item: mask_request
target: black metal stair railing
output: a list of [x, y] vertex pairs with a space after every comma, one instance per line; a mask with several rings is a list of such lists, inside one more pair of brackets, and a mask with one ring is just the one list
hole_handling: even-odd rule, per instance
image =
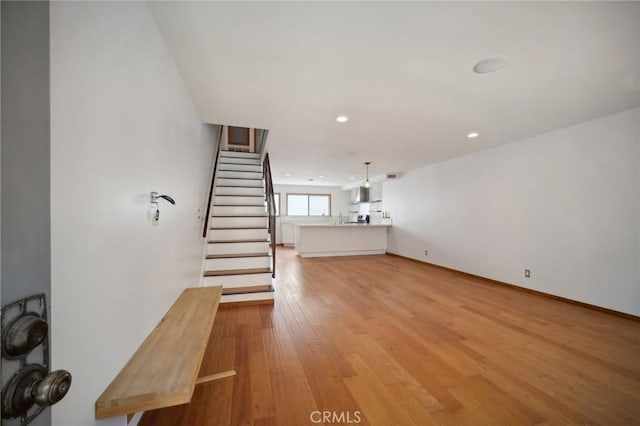
[[265, 196], [268, 214], [268, 230], [270, 237], [270, 241], [272, 258], [272, 277], [275, 278], [276, 274], [276, 214], [275, 197], [269, 159], [269, 155], [268, 152], [265, 156], [263, 163], [263, 173], [265, 184]]

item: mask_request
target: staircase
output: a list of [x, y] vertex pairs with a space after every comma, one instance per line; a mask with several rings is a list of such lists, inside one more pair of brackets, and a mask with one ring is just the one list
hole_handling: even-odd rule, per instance
[[[272, 280], [274, 276], [273, 265], [273, 251], [276, 246], [271, 244], [270, 226], [270, 220], [274, 220], [269, 214], [266, 201], [267, 195], [260, 154], [229, 151], [219, 152], [206, 242], [207, 248], [203, 274], [203, 286], [222, 286], [222, 294], [221, 303], [269, 304], [274, 301]], [[271, 229], [275, 230], [274, 222]]]

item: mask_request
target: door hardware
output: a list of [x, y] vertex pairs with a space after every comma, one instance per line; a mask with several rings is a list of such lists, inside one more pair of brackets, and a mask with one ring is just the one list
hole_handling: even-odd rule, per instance
[[3, 355], [7, 358], [14, 358], [26, 354], [42, 343], [48, 333], [48, 325], [46, 321], [35, 313], [27, 313], [27, 314], [17, 318], [7, 326], [3, 333], [2, 339]]
[[60, 401], [67, 393], [71, 384], [71, 374], [64, 370], [49, 372], [49, 346], [46, 298], [44, 294], [36, 294], [2, 306], [0, 317], [2, 329], [1, 348], [3, 362], [10, 366], [15, 365], [14, 372], [7, 381], [3, 380], [1, 418], [6, 419], [19, 418], [19, 425], [24, 426], [29, 424], [46, 408]]
[[14, 374], [3, 390], [2, 418], [9, 418], [24, 417], [35, 404], [39, 406], [35, 413], [31, 414], [23, 424], [27, 423], [38, 414], [45, 408], [58, 402], [67, 394], [71, 383], [71, 374], [64, 370], [58, 370], [47, 374], [46, 368], [39, 364], [29, 364]]

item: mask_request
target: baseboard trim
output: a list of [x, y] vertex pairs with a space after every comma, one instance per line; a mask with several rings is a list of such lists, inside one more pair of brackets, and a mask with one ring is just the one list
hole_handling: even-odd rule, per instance
[[492, 285], [507, 287], [517, 290], [576, 305], [599, 311], [608, 314], [635, 321], [640, 323], [640, 316], [637, 316], [607, 308], [547, 293], [492, 279], [457, 270], [452, 268], [447, 267], [389, 252], [385, 252], [388, 255], [394, 256], [423, 264], [460, 275], [478, 280], [481, 284]]

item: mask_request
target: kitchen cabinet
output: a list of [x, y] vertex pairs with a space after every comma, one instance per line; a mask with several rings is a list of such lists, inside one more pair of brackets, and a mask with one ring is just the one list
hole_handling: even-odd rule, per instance
[[282, 240], [282, 244], [286, 246], [292, 246], [295, 244], [294, 229], [294, 224], [292, 223], [281, 223]]
[[303, 224], [297, 223], [295, 227], [295, 249], [301, 257], [347, 256], [362, 255], [385, 254], [387, 246], [387, 233], [390, 225], [346, 224], [314, 223]]

